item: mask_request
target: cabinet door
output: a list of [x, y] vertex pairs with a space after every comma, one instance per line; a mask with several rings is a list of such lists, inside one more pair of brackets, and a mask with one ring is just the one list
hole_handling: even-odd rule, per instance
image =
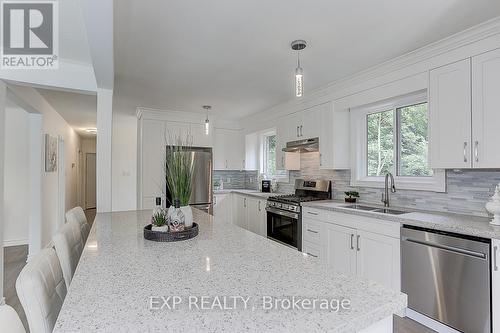
[[214, 218], [215, 216], [217, 222], [228, 222], [229, 212], [228, 205], [229, 195], [227, 194], [215, 194], [214, 197]]
[[471, 154], [472, 150], [471, 142], [471, 59], [465, 59], [430, 71], [429, 93], [430, 135], [429, 145], [430, 153], [430, 164], [432, 168], [468, 168], [472, 167]]
[[215, 129], [214, 137], [213, 158], [214, 170], [223, 170], [227, 169], [228, 163], [227, 159], [228, 149], [228, 143], [227, 139], [226, 130], [222, 129]]
[[[307, 139], [311, 138], [320, 137], [322, 124], [329, 119], [322, 118], [325, 114], [325, 105], [323, 104], [311, 108], [306, 110], [302, 112], [302, 123], [299, 128], [300, 139]], [[331, 132], [331, 123], [330, 125], [330, 134]], [[326, 103], [330, 105], [332, 103]], [[332, 119], [330, 116], [330, 122]]]
[[251, 231], [257, 234], [261, 233], [260, 232], [260, 222], [259, 205], [259, 201], [260, 200], [248, 197], [246, 199], [246, 224], [247, 230]]
[[356, 230], [354, 229], [332, 224], [328, 224], [326, 227], [326, 261], [327, 265], [336, 271], [348, 274], [356, 274], [356, 251], [354, 241], [355, 243]]
[[276, 156], [276, 170], [285, 170], [285, 153], [281, 150], [286, 147], [286, 145], [288, 138], [288, 132], [287, 121], [286, 117], [278, 118], [276, 129], [277, 140], [276, 151], [275, 158]]
[[[320, 116], [316, 126], [317, 126], [317, 131], [316, 136], [319, 137], [320, 169], [334, 169], [334, 143], [333, 134], [335, 130], [334, 127], [334, 111], [332, 103], [327, 103], [320, 106], [318, 112]], [[342, 139], [342, 143], [349, 148], [348, 140], [347, 136]], [[340, 124], [344, 129], [348, 128], [348, 124]]]
[[492, 239], [492, 243], [491, 247], [492, 251], [492, 260], [491, 264], [492, 280], [492, 309], [493, 319], [492, 317], [493, 325], [493, 332], [500, 332], [500, 240], [496, 239]]
[[142, 194], [143, 198], [149, 198], [148, 202], [154, 202], [154, 197], [162, 197], [165, 187], [164, 167], [163, 164], [166, 151], [165, 132], [165, 124], [163, 121], [153, 120], [143, 120], [142, 125], [142, 162]]
[[500, 139], [500, 50], [495, 50], [475, 57], [474, 56], [472, 61], [473, 65], [472, 71], [473, 75], [472, 88], [473, 86], [472, 132], [473, 138], [472, 142], [473, 148], [473, 166], [476, 168], [500, 168], [500, 155], [498, 147]]
[[258, 133], [253, 133], [245, 136], [245, 170], [259, 170], [259, 137]]
[[190, 126], [190, 132], [192, 136], [192, 141], [193, 141], [192, 145], [196, 147], [211, 147], [212, 145], [212, 133], [209, 132], [209, 135], [206, 135], [205, 130], [205, 126], [206, 125], [202, 124], [191, 123]]
[[266, 237], [267, 237], [267, 212], [265, 209], [267, 201], [265, 200], [259, 200], [258, 207], [259, 225], [258, 232], [261, 236]]
[[374, 281], [398, 291], [400, 290], [400, 240], [398, 239], [369, 232], [358, 230], [357, 233], [355, 245], [357, 253], [357, 274], [366, 279]]
[[234, 198], [233, 211], [233, 224], [234, 224], [241, 227], [246, 229], [247, 227], [246, 214], [246, 199], [247, 198], [242, 195], [234, 195], [233, 200]]
[[241, 131], [235, 130], [226, 130], [227, 139], [227, 150], [226, 154], [227, 160], [227, 169], [232, 170], [243, 170], [245, 166], [245, 142], [244, 137]]
[[[291, 114], [287, 116], [286, 115], [286, 119], [285, 123], [287, 128], [287, 142], [299, 140], [303, 138], [301, 131], [303, 131], [303, 121], [302, 112], [296, 112], [298, 113]], [[302, 130], [301, 128], [302, 125]]]
[[165, 130], [165, 139], [168, 144], [176, 145], [179, 138], [182, 142], [186, 142], [187, 139], [192, 143], [193, 138], [192, 135], [190, 125], [189, 123], [177, 122], [165, 122], [166, 127]]

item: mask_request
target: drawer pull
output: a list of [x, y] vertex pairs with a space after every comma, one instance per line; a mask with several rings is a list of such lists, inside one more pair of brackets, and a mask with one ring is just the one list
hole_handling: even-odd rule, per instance
[[356, 248], [357, 246], [357, 251], [360, 251], [360, 235], [357, 235], [357, 243]]
[[498, 246], [494, 246], [494, 254], [493, 252], [494, 258], [494, 271], [498, 271], [497, 258], [497, 256]]
[[351, 250], [354, 250], [354, 243], [353, 245], [354, 234], [351, 234], [350, 241], [350, 246]]
[[311, 215], [320, 215], [317, 213], [308, 211], [307, 213]]
[[318, 234], [318, 231], [310, 230], [312, 229], [307, 229], [307, 231], [315, 234]]
[[316, 255], [310, 254], [312, 253], [307, 252], [308, 255], [313, 257], [318, 258], [318, 256]]

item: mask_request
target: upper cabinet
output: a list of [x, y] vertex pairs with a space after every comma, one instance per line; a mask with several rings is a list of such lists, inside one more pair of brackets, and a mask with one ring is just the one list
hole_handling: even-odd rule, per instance
[[479, 168], [500, 168], [500, 154], [498, 146], [500, 142], [500, 50], [495, 50], [472, 58], [472, 124], [473, 166]]
[[[278, 169], [291, 169], [286, 162], [292, 160], [295, 162], [294, 156], [288, 156], [280, 150], [285, 147], [287, 142], [319, 137], [320, 169], [347, 169], [350, 167], [349, 162], [350, 151], [349, 150], [349, 115], [348, 110], [335, 111], [332, 101], [309, 108], [303, 111], [291, 114], [278, 119], [277, 128], [277, 134], [278, 138], [277, 143], [276, 164]], [[296, 165], [296, 163], [287, 163], [292, 164]]]
[[429, 92], [430, 134], [430, 164], [432, 168], [440, 169], [453, 168], [467, 168], [472, 166], [471, 155], [471, 63], [469, 58], [430, 71]]
[[214, 162], [214, 170], [245, 170], [245, 139], [240, 130], [226, 129], [216, 128], [214, 136], [213, 158]]
[[245, 136], [245, 170], [259, 170], [259, 137], [258, 133], [252, 133]]
[[453, 168], [500, 168], [500, 155], [496, 147], [500, 141], [500, 132], [497, 127], [500, 122], [500, 113], [498, 109], [500, 98], [498, 91], [500, 84], [500, 50], [496, 50], [438, 68], [430, 71], [429, 90], [430, 136], [430, 164], [432, 168], [448, 169]]

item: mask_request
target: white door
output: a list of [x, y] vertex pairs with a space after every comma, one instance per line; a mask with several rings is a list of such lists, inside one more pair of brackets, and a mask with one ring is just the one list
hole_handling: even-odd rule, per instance
[[57, 148], [58, 150], [57, 161], [58, 183], [58, 214], [57, 229], [65, 223], [66, 201], [66, 174], [65, 145], [64, 141], [62, 137], [58, 137], [58, 144]]
[[366, 279], [374, 281], [398, 291], [400, 290], [400, 240], [398, 239], [369, 232], [358, 230], [357, 233], [355, 245], [357, 253], [357, 274]]
[[472, 167], [471, 154], [472, 150], [471, 143], [471, 60], [466, 59], [430, 71], [429, 93], [430, 135], [429, 145], [430, 153], [430, 164], [432, 168], [468, 168]]
[[500, 140], [500, 51], [499, 49], [473, 57], [472, 64], [473, 82], [472, 80], [473, 93], [472, 124], [473, 164], [474, 168], [500, 168], [500, 153], [498, 147]]
[[325, 253], [327, 265], [336, 271], [348, 274], [356, 274], [356, 255], [355, 242], [356, 230], [354, 229], [332, 224], [328, 224], [326, 228], [327, 242], [326, 253]]
[[86, 153], [85, 170], [85, 209], [90, 209], [96, 207], [96, 153]]

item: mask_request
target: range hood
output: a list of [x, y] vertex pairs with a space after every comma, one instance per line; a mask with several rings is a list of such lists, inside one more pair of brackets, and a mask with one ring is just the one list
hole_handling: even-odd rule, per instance
[[287, 152], [297, 152], [301, 153], [314, 152], [318, 152], [319, 150], [319, 138], [310, 138], [312, 139], [307, 139], [289, 142], [287, 143], [285, 148], [282, 149], [282, 151]]

